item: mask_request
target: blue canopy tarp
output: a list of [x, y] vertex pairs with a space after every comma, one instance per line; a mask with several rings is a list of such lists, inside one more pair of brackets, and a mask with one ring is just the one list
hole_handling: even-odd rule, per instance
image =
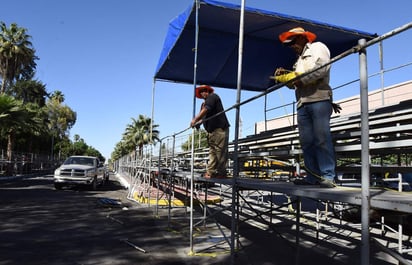
[[[301, 25], [306, 30], [317, 33], [317, 40], [324, 42], [329, 48], [333, 57], [357, 45], [359, 39], [371, 40], [376, 35], [356, 30], [345, 28], [297, 17], [246, 7], [244, 11], [244, 37], [242, 69], [242, 79], [241, 89], [255, 91], [262, 91], [273, 85], [273, 81], [269, 78], [277, 67], [291, 68], [295, 60], [295, 55], [291, 50], [283, 47], [277, 37], [280, 33]], [[201, 0], [198, 12], [198, 28], [197, 72], [196, 77], [198, 84], [208, 84], [213, 86], [237, 89], [239, 27], [241, 6], [209, 0]], [[196, 23], [196, 5], [195, 3], [170, 22], [167, 34], [155, 74], [155, 79], [194, 84], [194, 67]]]

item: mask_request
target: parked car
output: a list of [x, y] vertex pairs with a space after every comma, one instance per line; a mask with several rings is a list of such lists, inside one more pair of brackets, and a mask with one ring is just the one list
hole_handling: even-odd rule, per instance
[[103, 165], [97, 157], [87, 156], [72, 156], [67, 158], [61, 166], [55, 170], [54, 175], [54, 185], [55, 189], [60, 189], [64, 186], [81, 185], [85, 185], [89, 186], [92, 190], [96, 190], [98, 185], [104, 184], [108, 179], [108, 174], [105, 174], [105, 169]]

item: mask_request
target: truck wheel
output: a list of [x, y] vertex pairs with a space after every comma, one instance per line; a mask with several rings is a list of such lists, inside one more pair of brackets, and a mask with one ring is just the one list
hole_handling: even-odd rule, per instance
[[57, 183], [54, 183], [54, 186], [56, 190], [61, 190], [62, 189], [62, 185]]
[[97, 191], [97, 181], [96, 176], [93, 180], [93, 181], [90, 185], [91, 190], [95, 191], [96, 189]]

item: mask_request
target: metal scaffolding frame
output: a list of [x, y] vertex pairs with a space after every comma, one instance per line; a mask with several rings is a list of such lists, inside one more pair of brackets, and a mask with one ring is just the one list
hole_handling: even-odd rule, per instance
[[[371, 190], [369, 185], [370, 165], [369, 157], [370, 153], [370, 133], [381, 133], [384, 129], [377, 129], [369, 130], [368, 88], [368, 79], [366, 53], [368, 47], [411, 28], [412, 22], [367, 42], [363, 40], [359, 41], [358, 45], [333, 58], [329, 63], [311, 71], [311, 73], [327, 65], [332, 64], [343, 58], [355, 53], [359, 54], [360, 95], [361, 99], [361, 112], [359, 119], [361, 123], [360, 130], [356, 132], [361, 138], [360, 144], [352, 146], [353, 150], [360, 149], [361, 157], [361, 172], [362, 180], [360, 189], [345, 190], [337, 189], [320, 190], [309, 187], [303, 187], [295, 190], [290, 183], [264, 182], [239, 177], [239, 142], [239, 115], [240, 107], [275, 90], [284, 85], [275, 85], [264, 92], [240, 103], [240, 96], [241, 80], [238, 80], [238, 94], [237, 103], [226, 111], [236, 108], [235, 138], [233, 142], [233, 150], [234, 170], [232, 179], [218, 180], [204, 180], [193, 169], [193, 159], [191, 171], [187, 174], [181, 172], [171, 173], [176, 176], [190, 179], [191, 189], [191, 200], [190, 207], [192, 215], [193, 209], [193, 186], [196, 181], [217, 183], [232, 187], [231, 210], [231, 227], [230, 244], [232, 261], [234, 265], [234, 256], [239, 233], [237, 224], [239, 211], [239, 189], [257, 190], [275, 192], [296, 196], [298, 198], [310, 198], [318, 200], [343, 202], [361, 206], [362, 210], [361, 223], [361, 265], [370, 265], [370, 256], [369, 211], [371, 207], [407, 213], [412, 213], [412, 200], [406, 195], [388, 191], [380, 191]], [[192, 253], [194, 244], [193, 237], [193, 215], [190, 219], [190, 248]], [[381, 143], [388, 148], [394, 147], [400, 141], [393, 141], [389, 143]], [[297, 230], [299, 230], [300, 207], [297, 207]], [[411, 139], [405, 139], [400, 143], [406, 146], [411, 145]], [[287, 154], [298, 155], [299, 151], [292, 148]], [[399, 129], [410, 130], [410, 124]], [[341, 151], [348, 151], [348, 149], [343, 146]], [[241, 76], [241, 66], [239, 66], [239, 76]], [[192, 159], [196, 156], [192, 150]], [[379, 146], [372, 146], [372, 148], [379, 148]], [[239, 56], [241, 62], [241, 52]], [[161, 156], [159, 153], [159, 163]]]

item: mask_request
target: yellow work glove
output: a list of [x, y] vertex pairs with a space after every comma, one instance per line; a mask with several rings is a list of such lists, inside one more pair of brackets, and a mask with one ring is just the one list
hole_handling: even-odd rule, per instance
[[290, 72], [288, 73], [279, 75], [275, 75], [274, 77], [275, 81], [280, 82], [278, 83], [283, 83], [287, 82], [292, 79], [296, 78], [299, 75], [295, 72]]

